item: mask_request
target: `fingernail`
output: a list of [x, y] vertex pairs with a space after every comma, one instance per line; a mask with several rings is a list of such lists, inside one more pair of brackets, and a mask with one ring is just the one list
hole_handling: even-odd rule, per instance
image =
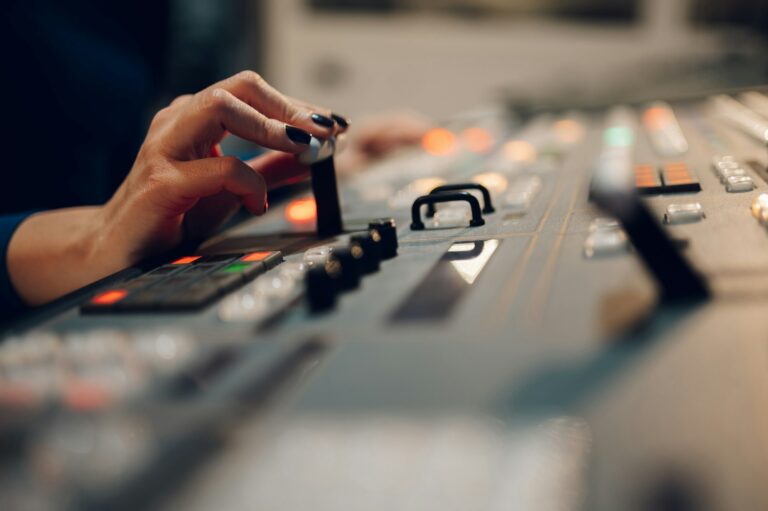
[[310, 143], [312, 138], [310, 134], [302, 129], [290, 125], [286, 125], [285, 129], [288, 137], [293, 142], [306, 145]]
[[331, 115], [334, 121], [343, 129], [347, 129], [349, 126], [350, 122], [345, 118], [334, 113], [334, 114]]
[[322, 115], [315, 113], [311, 114], [312, 121], [316, 124], [328, 128], [333, 127], [334, 123], [332, 119]]

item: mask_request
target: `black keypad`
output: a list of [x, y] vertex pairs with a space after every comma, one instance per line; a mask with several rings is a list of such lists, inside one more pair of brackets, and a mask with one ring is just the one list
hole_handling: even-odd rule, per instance
[[186, 311], [197, 310], [208, 305], [221, 296], [243, 285], [281, 262], [283, 255], [279, 252], [254, 252], [247, 254], [228, 254], [181, 258], [171, 264], [167, 264], [154, 269], [136, 278], [99, 293], [80, 308], [83, 313], [128, 313]]

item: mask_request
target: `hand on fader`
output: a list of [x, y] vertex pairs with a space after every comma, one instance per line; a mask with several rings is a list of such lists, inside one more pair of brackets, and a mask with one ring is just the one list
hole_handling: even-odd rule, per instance
[[[8, 265], [14, 286], [27, 303], [40, 304], [149, 257], [166, 252], [188, 237], [202, 237], [217, 227], [242, 204], [256, 216], [264, 213], [267, 206], [267, 190], [271, 187], [304, 177], [308, 170], [292, 156], [307, 148], [312, 136], [324, 138], [344, 132], [347, 122], [330, 111], [288, 98], [271, 87], [255, 72], [242, 72], [193, 95], [181, 96], [156, 114], [130, 173], [111, 199], [104, 206], [63, 209], [36, 214], [24, 221], [13, 236], [8, 251]], [[217, 154], [217, 145], [228, 132], [275, 151], [248, 162]]]

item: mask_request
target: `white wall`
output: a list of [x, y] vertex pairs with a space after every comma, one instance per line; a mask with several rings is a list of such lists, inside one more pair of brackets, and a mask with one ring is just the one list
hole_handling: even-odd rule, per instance
[[264, 72], [275, 85], [291, 94], [339, 109], [351, 116], [398, 107], [408, 107], [438, 117], [486, 103], [511, 90], [523, 96], [554, 97], [566, 93], [604, 96], [637, 86], [647, 79], [649, 87], [658, 86], [659, 77], [648, 73], [650, 67], [663, 62], [672, 72], [681, 64], [714, 57], [723, 51], [720, 34], [694, 32], [685, 25], [687, 0], [646, 0], [641, 22], [633, 26], [596, 25], [510, 19], [488, 20], [463, 20], [453, 17], [418, 15], [317, 15], [306, 11], [303, 0], [266, 0], [266, 66]]

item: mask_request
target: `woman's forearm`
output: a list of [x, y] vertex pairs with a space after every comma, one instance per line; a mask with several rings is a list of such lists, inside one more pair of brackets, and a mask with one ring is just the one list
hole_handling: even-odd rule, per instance
[[94, 257], [102, 240], [100, 207], [80, 207], [38, 213], [25, 220], [15, 232], [8, 247], [7, 264], [11, 281], [24, 302], [32, 306], [43, 304], [106, 276], [127, 266], [129, 262], [121, 260], [110, 260]]

